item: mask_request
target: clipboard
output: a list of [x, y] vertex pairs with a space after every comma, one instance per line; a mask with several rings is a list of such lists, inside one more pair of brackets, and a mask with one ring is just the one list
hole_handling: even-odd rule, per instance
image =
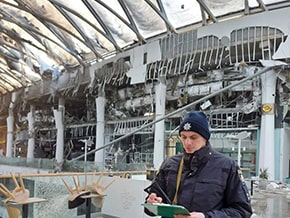
[[148, 210], [156, 215], [166, 217], [174, 217], [174, 215], [190, 215], [190, 212], [184, 207], [180, 205], [175, 205], [160, 203], [143, 203], [141, 205], [148, 209]]

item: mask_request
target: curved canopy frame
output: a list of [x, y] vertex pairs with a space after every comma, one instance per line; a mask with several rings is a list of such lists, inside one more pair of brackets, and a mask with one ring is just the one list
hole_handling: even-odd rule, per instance
[[68, 73], [77, 66], [97, 61], [99, 62], [112, 55], [142, 44], [167, 34], [173, 34], [193, 25], [197, 27], [229, 19], [238, 16], [245, 16], [252, 13], [259, 13], [279, 7], [289, 7], [289, 1], [269, 0], [231, 0], [227, 1], [221, 0], [183, 0], [179, 1], [165, 0], [73, 0], [0, 0], [0, 95], [30, 86], [32, 83], [42, 80], [44, 72], [60, 71], [64, 69]]

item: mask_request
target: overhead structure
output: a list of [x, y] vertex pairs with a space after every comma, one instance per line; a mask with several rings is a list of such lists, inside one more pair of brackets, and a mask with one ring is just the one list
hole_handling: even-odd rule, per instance
[[84, 66], [94, 62], [100, 62], [116, 54], [165, 35], [172, 34], [182, 31], [187, 27], [206, 25], [239, 16], [261, 12], [285, 5], [289, 4], [288, 1], [270, 0], [232, 0], [226, 1], [218, 0], [214, 1], [204, 0], [184, 0], [180, 1], [162, 0], [111, 0], [107, 1], [97, 0], [75, 0], [71, 2], [64, 0], [0, 0], [0, 95], [22, 88], [28, 87], [41, 80], [55, 79], [62, 73], [73, 73], [76, 67], [80, 65]]

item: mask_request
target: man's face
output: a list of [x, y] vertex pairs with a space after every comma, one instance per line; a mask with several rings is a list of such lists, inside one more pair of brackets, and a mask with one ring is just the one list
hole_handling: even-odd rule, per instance
[[180, 133], [180, 137], [183, 144], [183, 147], [187, 154], [188, 153], [193, 153], [206, 145], [206, 139], [204, 138], [199, 134], [195, 132], [191, 131], [181, 131]]

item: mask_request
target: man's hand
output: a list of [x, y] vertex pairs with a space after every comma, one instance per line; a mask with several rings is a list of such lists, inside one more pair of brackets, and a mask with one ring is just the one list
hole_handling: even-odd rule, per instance
[[191, 212], [193, 213], [189, 213], [191, 214], [187, 216], [188, 215], [174, 215], [174, 218], [205, 218], [205, 215], [203, 213], [197, 212]]
[[147, 199], [146, 202], [149, 203], [162, 203], [163, 199], [161, 197], [157, 197], [156, 193], [151, 193]]

